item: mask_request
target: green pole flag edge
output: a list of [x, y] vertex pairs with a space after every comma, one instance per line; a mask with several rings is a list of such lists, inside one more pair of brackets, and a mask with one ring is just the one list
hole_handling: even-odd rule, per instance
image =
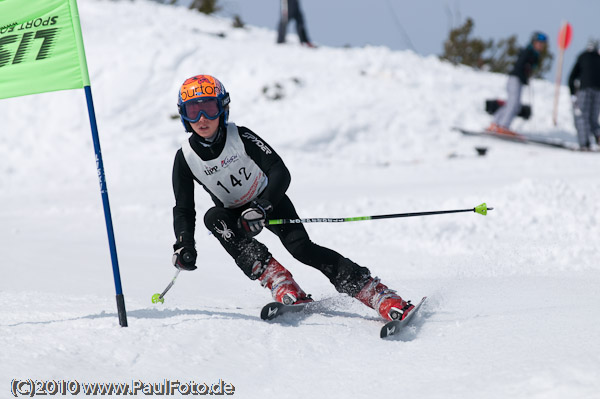
[[90, 85], [79, 17], [76, 0], [29, 0], [24, 4], [23, 0], [0, 0], [0, 99], [60, 90], [77, 89]]
[[80, 68], [81, 76], [83, 83], [83, 87], [91, 85], [90, 82], [86, 58], [81, 27], [79, 16], [79, 13], [76, 0], [69, 0], [71, 8], [71, 16], [73, 33], [75, 37]]

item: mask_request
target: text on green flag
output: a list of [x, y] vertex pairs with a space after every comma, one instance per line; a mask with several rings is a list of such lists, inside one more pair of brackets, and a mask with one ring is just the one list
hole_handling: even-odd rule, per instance
[[89, 79], [81, 35], [76, 0], [0, 0], [0, 99], [59, 90], [82, 88], [89, 84]]

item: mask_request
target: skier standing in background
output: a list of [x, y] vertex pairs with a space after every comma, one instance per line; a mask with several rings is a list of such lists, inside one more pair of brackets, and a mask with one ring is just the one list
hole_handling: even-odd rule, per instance
[[[186, 131], [191, 134], [176, 153], [172, 177], [176, 204], [173, 209], [175, 237], [173, 263], [176, 268], [195, 271], [197, 256], [195, 245], [195, 221], [194, 182], [199, 183], [210, 195], [215, 205], [204, 214], [204, 224], [234, 260], [238, 267], [252, 280], [258, 280], [262, 286], [268, 288], [276, 301], [287, 304], [309, 302], [313, 301], [293, 279], [292, 274], [273, 257], [266, 246], [254, 238], [265, 227], [268, 216], [274, 219], [299, 219], [291, 200], [286, 194], [291, 178], [289, 171], [280, 157], [264, 140], [247, 128], [228, 122], [230, 96], [220, 81], [209, 75], [198, 75], [186, 80], [180, 88], [178, 100], [179, 114]], [[404, 319], [414, 307], [371, 275], [370, 271], [330, 249], [317, 245], [310, 240], [303, 224], [266, 225], [266, 228], [279, 237], [282, 243], [294, 258], [321, 271], [330, 281], [338, 292], [348, 294], [377, 311], [385, 320]]]
[[281, 15], [278, 30], [277, 44], [285, 43], [288, 23], [291, 20], [295, 20], [297, 33], [299, 37], [301, 44], [311, 47], [315, 47], [310, 41], [305, 27], [304, 18], [300, 7], [299, 0], [280, 0], [281, 6]]
[[575, 125], [577, 131], [579, 144], [582, 150], [590, 150], [590, 136], [595, 137], [596, 143], [600, 145], [600, 128], [598, 120], [600, 112], [600, 61], [599, 44], [598, 40], [590, 40], [586, 50], [579, 55], [571, 71], [568, 82], [572, 100]]
[[512, 121], [519, 112], [521, 107], [521, 95], [523, 85], [527, 85], [534, 71], [538, 67], [540, 54], [547, 45], [547, 35], [540, 32], [535, 32], [528, 46], [520, 51], [517, 60], [509, 74], [509, 78], [507, 84], [507, 102], [495, 112], [493, 123], [485, 130], [496, 133], [510, 135], [516, 135], [509, 128]]

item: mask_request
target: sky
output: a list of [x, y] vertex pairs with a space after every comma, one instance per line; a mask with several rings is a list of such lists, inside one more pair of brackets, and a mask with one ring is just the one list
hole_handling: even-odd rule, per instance
[[[331, 46], [342, 46], [383, 45], [397, 50], [410, 49], [422, 55], [440, 55], [443, 51], [443, 45], [450, 29], [462, 25], [468, 16], [475, 21], [474, 37], [498, 40], [516, 34], [520, 45], [526, 45], [533, 31], [539, 30], [549, 34], [551, 51], [555, 56], [555, 64], [545, 78], [554, 81], [556, 76], [558, 58], [557, 39], [563, 21], [569, 22], [573, 29], [573, 41], [564, 54], [562, 80], [564, 85], [577, 56], [585, 47], [590, 37], [600, 38], [597, 18], [591, 16], [600, 16], [600, 0], [579, 0], [571, 2], [555, 0], [509, 0], [503, 1], [461, 0], [439, 1], [361, 0], [300, 0], [311, 40], [319, 44]], [[275, 29], [279, 18], [279, 2], [275, 0], [221, 0], [226, 14], [240, 14], [245, 23]], [[292, 23], [287, 32], [296, 32]]]

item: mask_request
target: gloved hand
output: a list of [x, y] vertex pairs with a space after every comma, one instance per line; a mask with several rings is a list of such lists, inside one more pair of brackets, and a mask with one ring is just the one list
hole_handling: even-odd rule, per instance
[[272, 210], [273, 208], [272, 204], [267, 200], [263, 199], [259, 199], [251, 202], [250, 207], [243, 211], [238, 222], [239, 226], [252, 236], [259, 234], [265, 225], [267, 216]]
[[172, 259], [174, 266], [179, 269], [191, 271], [197, 269], [197, 267], [195, 264], [197, 257], [197, 253], [195, 249], [191, 248], [182, 247], [174, 251]]
[[180, 234], [177, 241], [174, 245], [174, 253], [172, 258], [172, 262], [175, 267], [179, 269], [191, 271], [197, 269], [197, 266], [195, 265], [197, 257], [197, 253], [193, 239], [184, 239], [186, 238], [185, 234]]

